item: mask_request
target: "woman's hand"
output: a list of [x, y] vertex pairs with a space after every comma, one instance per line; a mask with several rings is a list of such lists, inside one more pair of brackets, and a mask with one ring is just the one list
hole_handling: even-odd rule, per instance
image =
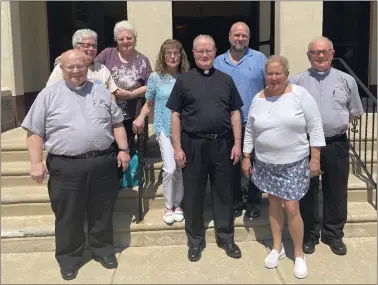
[[320, 165], [320, 160], [315, 159], [311, 159], [309, 163], [310, 170], [311, 174], [311, 177], [319, 176], [321, 174]]
[[143, 131], [144, 125], [144, 118], [143, 118], [139, 115], [133, 122], [132, 127], [134, 134], [139, 134]]

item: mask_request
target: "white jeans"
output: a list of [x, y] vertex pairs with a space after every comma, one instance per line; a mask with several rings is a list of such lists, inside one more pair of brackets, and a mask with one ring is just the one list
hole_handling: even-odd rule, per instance
[[184, 192], [182, 173], [181, 168], [177, 166], [174, 157], [174, 151], [172, 143], [170, 138], [166, 136], [162, 131], [157, 136], [160, 148], [162, 158], [163, 162], [163, 173], [162, 175], [163, 179], [162, 184], [165, 203], [166, 208], [171, 209], [174, 207], [179, 207], [183, 198]]

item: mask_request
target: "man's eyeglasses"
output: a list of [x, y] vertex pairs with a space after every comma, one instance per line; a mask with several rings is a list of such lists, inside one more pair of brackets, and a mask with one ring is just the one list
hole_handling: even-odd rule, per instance
[[66, 70], [71, 72], [72, 71], [76, 68], [77, 70], [81, 71], [85, 70], [86, 66], [84, 65], [74, 65], [76, 66], [68, 65], [63, 65], [63, 66]]
[[79, 44], [84, 48], [88, 48], [92, 47], [93, 49], [97, 49], [98, 45], [97, 44], [83, 43], [77, 43]]
[[203, 50], [197, 51], [199, 50], [194, 50], [194, 51], [197, 55], [201, 55], [206, 54], [208, 55], [213, 53], [215, 50], [215, 49], [211, 50]]
[[330, 49], [326, 50], [317, 50], [309, 51], [307, 52], [311, 55], [319, 56], [322, 52], [324, 55], [328, 55], [332, 53], [333, 51], [333, 49]]

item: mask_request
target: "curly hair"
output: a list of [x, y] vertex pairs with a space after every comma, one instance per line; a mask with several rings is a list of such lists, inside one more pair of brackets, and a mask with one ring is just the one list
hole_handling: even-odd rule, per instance
[[163, 43], [160, 48], [159, 54], [158, 54], [155, 66], [155, 71], [158, 73], [163, 75], [168, 73], [168, 71], [164, 56], [165, 52], [170, 48], [177, 48], [179, 51], [181, 56], [180, 59], [180, 63], [178, 67], [180, 73], [183, 73], [188, 71], [190, 67], [190, 65], [186, 54], [181, 43], [177, 40], [172, 39], [168, 39], [163, 42]]

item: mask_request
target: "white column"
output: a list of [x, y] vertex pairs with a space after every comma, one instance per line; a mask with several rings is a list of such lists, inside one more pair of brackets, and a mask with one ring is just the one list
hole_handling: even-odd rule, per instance
[[156, 60], [161, 44], [167, 39], [172, 38], [172, 1], [128, 1], [127, 4], [128, 20], [134, 25], [138, 32], [138, 36], [136, 49], [146, 56], [147, 56], [150, 61], [152, 68], [154, 68]]
[[1, 70], [2, 68], [1, 79], [2, 90], [10, 89], [13, 96], [22, 95], [24, 94], [23, 74], [21, 43], [19, 6], [20, 2], [12, 1], [2, 1], [1, 4]]
[[306, 54], [308, 45], [311, 40], [316, 37], [322, 36], [323, 6], [323, 1], [275, 1], [275, 54], [284, 56], [288, 58], [291, 74], [295, 74], [301, 72], [309, 67], [309, 63]]

